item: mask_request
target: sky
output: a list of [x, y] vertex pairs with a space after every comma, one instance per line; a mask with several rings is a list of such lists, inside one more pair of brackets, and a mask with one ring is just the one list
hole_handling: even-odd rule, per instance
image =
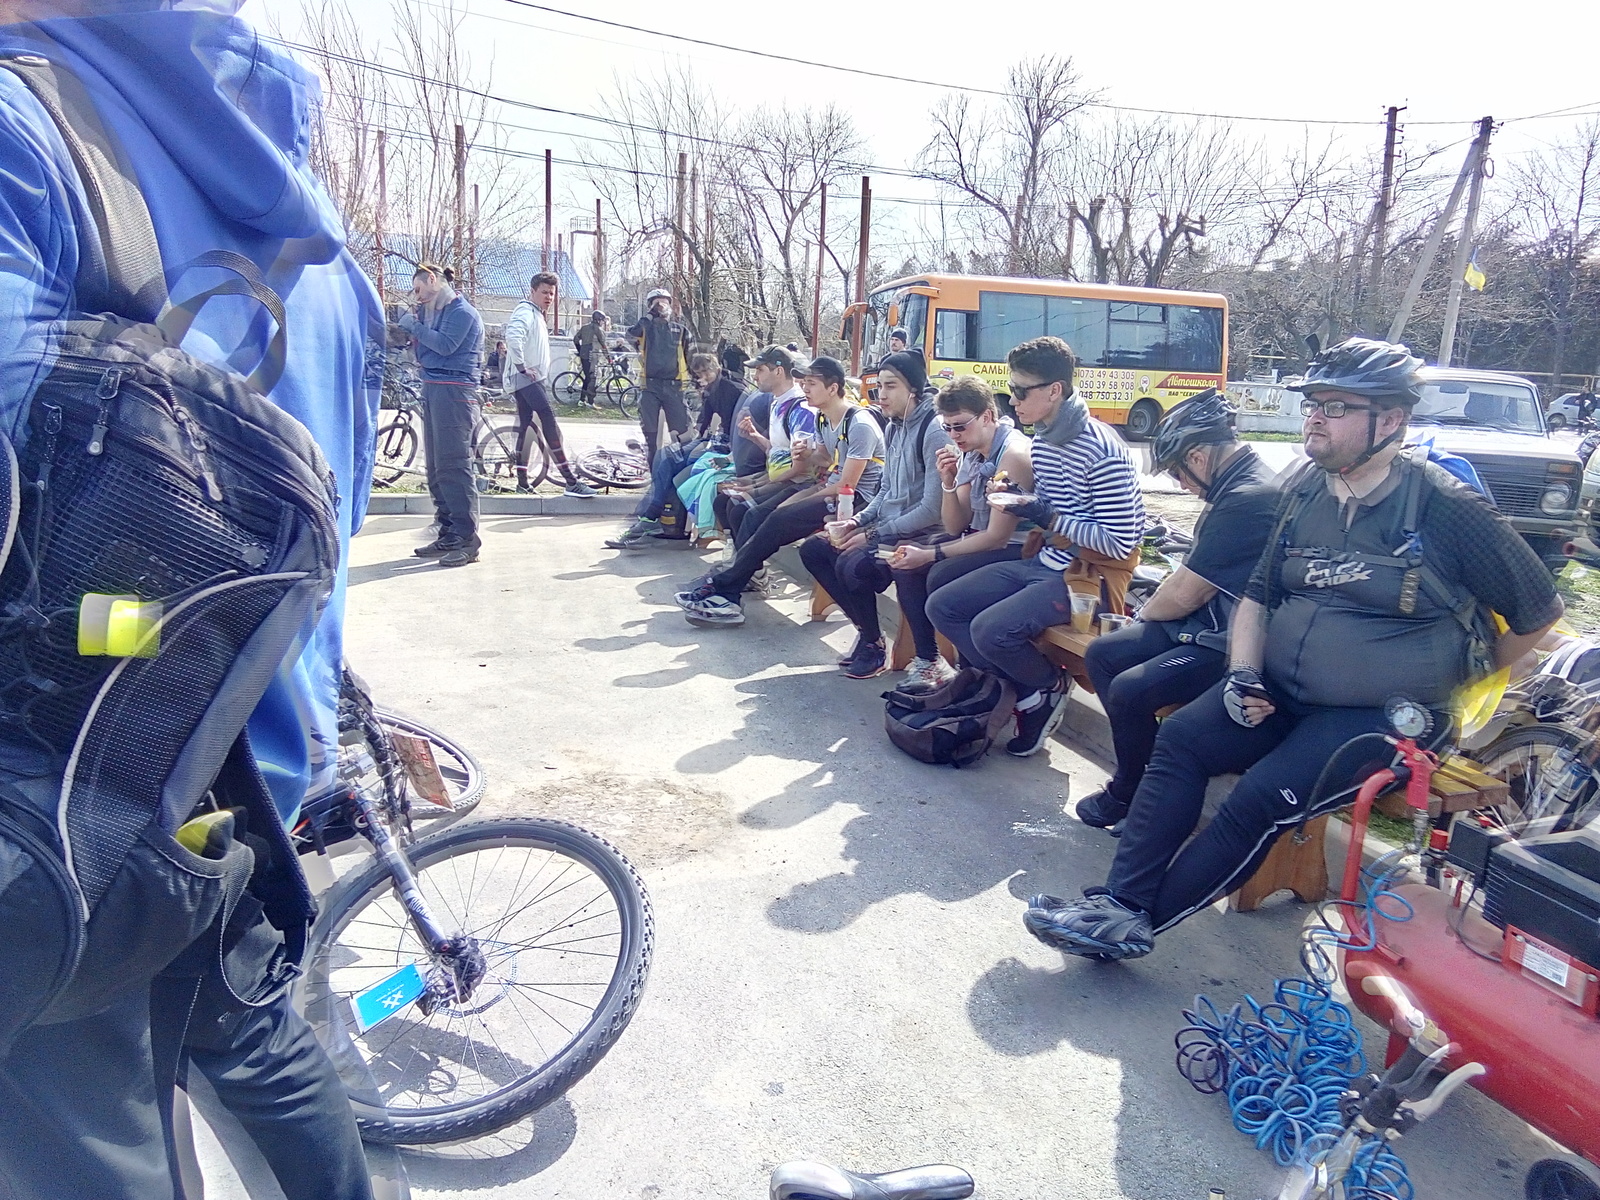
[[[871, 162], [910, 169], [929, 136], [928, 111], [948, 90], [930, 83], [1003, 90], [1011, 63], [1039, 52], [1070, 56], [1106, 104], [1227, 115], [1240, 131], [1281, 149], [1335, 135], [1350, 145], [1382, 146], [1384, 107], [1402, 104], [1407, 146], [1447, 146], [1447, 169], [1454, 171], [1480, 116], [1509, 122], [1496, 134], [1492, 154], [1498, 162], [1535, 150], [1589, 118], [1519, 119], [1556, 110], [1600, 113], [1600, 73], [1590, 69], [1600, 42], [1600, 6], [1586, 0], [1525, 0], [1517, 5], [1406, 0], [1385, 4], [1301, 5], [1274, 0], [1124, 0], [1120, 2], [867, 4], [857, 0], [810, 0], [799, 7], [737, 0], [609, 0], [605, 6], [550, 0], [550, 7], [640, 27], [886, 74], [879, 79], [675, 42], [500, 0], [456, 0], [461, 41], [494, 93], [553, 107], [590, 112], [616, 79], [631, 80], [686, 63], [726, 100], [774, 105], [834, 102], [850, 111], [868, 143]], [[513, 148], [570, 157], [584, 133], [606, 134], [601, 125], [512, 109], [490, 115], [556, 132], [508, 134]], [[241, 14], [265, 26], [273, 15], [293, 35], [301, 0], [248, 0]], [[896, 207], [891, 197], [927, 198], [931, 185], [897, 178], [874, 182], [883, 217]], [[354, 13], [374, 31], [388, 27], [391, 0], [348, 0]], [[593, 196], [580, 179], [557, 179], [557, 193], [574, 217]], [[901, 204], [889, 225], [920, 221], [927, 209]], [[417, 0], [437, 12], [443, 0]]]

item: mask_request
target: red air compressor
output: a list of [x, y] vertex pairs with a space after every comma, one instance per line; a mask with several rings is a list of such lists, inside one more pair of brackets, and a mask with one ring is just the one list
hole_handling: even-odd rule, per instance
[[[1399, 763], [1368, 778], [1356, 797], [1341, 899], [1356, 903], [1364, 836], [1376, 796], [1403, 781], [1432, 877], [1443, 885], [1408, 884], [1390, 888], [1413, 909], [1409, 920], [1379, 919], [1373, 948], [1341, 951], [1342, 972], [1354, 1004], [1375, 1020], [1390, 1026], [1396, 988], [1450, 1037], [1450, 1064], [1478, 1061], [1488, 1069], [1473, 1084], [1514, 1114], [1576, 1153], [1538, 1161], [1526, 1177], [1527, 1200], [1600, 1200], [1600, 1002], [1600, 829], [1527, 834], [1517, 839], [1468, 817], [1458, 818], [1446, 847], [1440, 830], [1428, 835], [1428, 799], [1436, 757], [1416, 744], [1427, 731], [1428, 714], [1417, 705], [1391, 704]], [[1406, 1048], [1406, 1039], [1392, 1033], [1385, 1060], [1391, 1064]], [[1482, 912], [1472, 903], [1482, 893]]]

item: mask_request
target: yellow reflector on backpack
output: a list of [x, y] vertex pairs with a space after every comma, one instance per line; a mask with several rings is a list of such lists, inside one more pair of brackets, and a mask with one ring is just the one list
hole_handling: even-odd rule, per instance
[[159, 602], [142, 600], [134, 595], [87, 593], [80, 603], [78, 630], [78, 653], [85, 656], [155, 657], [159, 650], [159, 628], [163, 609]]

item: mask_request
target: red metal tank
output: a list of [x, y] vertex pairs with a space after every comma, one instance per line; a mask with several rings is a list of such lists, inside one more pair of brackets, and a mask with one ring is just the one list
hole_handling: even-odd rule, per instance
[[[1450, 1064], [1478, 1061], [1489, 1070], [1474, 1085], [1518, 1117], [1593, 1162], [1600, 1163], [1600, 1022], [1573, 1004], [1500, 963], [1473, 954], [1451, 931], [1448, 920], [1463, 917], [1462, 933], [1486, 953], [1499, 953], [1503, 932], [1474, 914], [1453, 909], [1447, 893], [1418, 884], [1393, 888], [1415, 908], [1414, 918], [1403, 923], [1378, 918], [1378, 949], [1344, 954], [1343, 971], [1354, 1004], [1385, 1027], [1394, 1013], [1387, 999], [1362, 989], [1364, 977], [1384, 974], [1400, 982], [1420, 1010], [1462, 1048]], [[1386, 1061], [1393, 1062], [1406, 1043], [1391, 1034]]]

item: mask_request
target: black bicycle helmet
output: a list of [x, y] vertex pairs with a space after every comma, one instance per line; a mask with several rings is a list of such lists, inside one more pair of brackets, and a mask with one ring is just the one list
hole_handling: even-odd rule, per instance
[[1185, 454], [1194, 447], [1229, 443], [1237, 439], [1234, 429], [1236, 411], [1216, 388], [1209, 388], [1177, 404], [1168, 412], [1155, 431], [1152, 446], [1154, 465], [1158, 470], [1171, 470], [1182, 465]]
[[1397, 406], [1413, 407], [1421, 398], [1418, 372], [1424, 363], [1404, 345], [1355, 336], [1323, 351], [1312, 360], [1301, 383], [1290, 385], [1290, 389], [1307, 395], [1314, 391], [1336, 390], [1366, 397], [1392, 399]]

